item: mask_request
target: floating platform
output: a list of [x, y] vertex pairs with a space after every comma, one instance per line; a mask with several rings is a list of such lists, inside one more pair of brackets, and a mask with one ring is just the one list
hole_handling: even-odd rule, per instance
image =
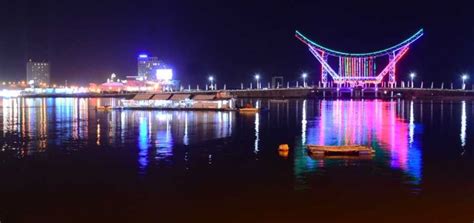
[[307, 145], [307, 149], [308, 151], [311, 155], [320, 156], [369, 156], [374, 154], [376, 152], [371, 147], [359, 145], [353, 145], [333, 146], [329, 146], [311, 145]]

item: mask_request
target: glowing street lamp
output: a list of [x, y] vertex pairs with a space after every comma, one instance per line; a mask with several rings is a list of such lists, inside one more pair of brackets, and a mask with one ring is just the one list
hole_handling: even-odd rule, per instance
[[416, 74], [412, 72], [413, 73], [410, 73], [411, 82], [412, 84], [412, 89], [414, 85], [413, 79], [414, 81], [414, 76], [415, 78]]
[[257, 83], [257, 90], [259, 88], [259, 84], [260, 76], [259, 74], [255, 74], [254, 77]]
[[306, 87], [306, 83], [307, 73], [306, 72], [302, 74], [303, 82], [303, 86]]
[[213, 86], [214, 78], [213, 76], [209, 76], [208, 79], [211, 83], [211, 89], [214, 90], [214, 84]]
[[462, 86], [464, 90], [465, 88], [465, 81], [470, 77], [466, 74], [463, 74], [462, 77], [462, 82], [463, 86]]

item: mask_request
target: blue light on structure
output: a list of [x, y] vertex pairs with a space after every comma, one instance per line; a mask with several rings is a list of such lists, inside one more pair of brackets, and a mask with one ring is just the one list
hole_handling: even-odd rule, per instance
[[141, 54], [140, 53], [139, 58], [148, 58], [148, 55], [146, 54]]

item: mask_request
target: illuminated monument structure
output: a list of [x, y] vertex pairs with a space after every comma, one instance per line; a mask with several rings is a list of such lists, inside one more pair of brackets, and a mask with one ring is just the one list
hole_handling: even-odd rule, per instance
[[[321, 82], [324, 87], [328, 87], [328, 75], [332, 78], [333, 82], [339, 86], [348, 86], [352, 87], [359, 86], [368, 86], [372, 85], [376, 86], [382, 82], [387, 75], [389, 87], [396, 87], [396, 63], [406, 54], [409, 49], [410, 45], [420, 38], [423, 34], [423, 29], [421, 29], [410, 37], [397, 45], [381, 50], [365, 53], [352, 53], [337, 51], [323, 46], [309, 39], [297, 30], [295, 36], [309, 47], [309, 50], [321, 64]], [[382, 69], [378, 69], [376, 63], [381, 58], [388, 58], [388, 64]], [[329, 64], [339, 64], [335, 69]], [[333, 63], [334, 58], [337, 61]]]

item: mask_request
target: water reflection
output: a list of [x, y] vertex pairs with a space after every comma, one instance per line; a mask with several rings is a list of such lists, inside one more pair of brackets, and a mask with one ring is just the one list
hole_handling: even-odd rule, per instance
[[[10, 99], [2, 99], [2, 110], [1, 108], [2, 125], [1, 130], [4, 142], [2, 146], [5, 150], [21, 151], [16, 154], [21, 157], [30, 153], [41, 152], [47, 149], [47, 147], [53, 144], [67, 146], [70, 141], [79, 141], [87, 137], [88, 131], [88, 110], [87, 99], [53, 99], [39, 98], [35, 99], [29, 98], [14, 98]], [[65, 136], [69, 139], [67, 141], [63, 140]], [[50, 126], [53, 121], [55, 126]], [[55, 131], [51, 132], [52, 127]]]
[[[159, 112], [161, 113], [157, 114], [158, 120], [156, 132], [156, 140], [154, 144], [156, 149], [156, 157], [154, 157], [158, 160], [164, 160], [172, 155], [173, 142], [173, 138], [171, 132], [171, 126], [170, 122], [172, 121], [173, 116], [169, 113]], [[184, 136], [183, 138], [183, 145], [184, 143]], [[185, 118], [185, 123], [186, 123], [186, 119]], [[185, 130], [186, 128], [186, 124], [185, 125]]]
[[[372, 146], [376, 151], [375, 160], [382, 163], [388, 163], [391, 168], [401, 170], [410, 176], [410, 183], [415, 184], [419, 184], [422, 177], [422, 157], [420, 147], [420, 136], [422, 132], [422, 125], [416, 122], [414, 114], [414, 103], [412, 100], [409, 105], [409, 124], [404, 119], [404, 101], [397, 106], [396, 102], [389, 102], [377, 100], [373, 101], [344, 101], [340, 100], [336, 101], [328, 101], [322, 100], [319, 107], [320, 111], [318, 116], [307, 118], [312, 121], [306, 121], [305, 108], [303, 108], [302, 135], [302, 151], [306, 140], [306, 144], [327, 145], [344, 145], [359, 144]], [[324, 167], [332, 162], [339, 163], [336, 161], [320, 160], [308, 162], [307, 157], [302, 154], [295, 156], [295, 169], [296, 174], [313, 171], [317, 168]], [[338, 164], [347, 165], [349, 164], [345, 161]], [[307, 165], [300, 165], [304, 163]]]
[[303, 101], [302, 110], [302, 119], [301, 123], [302, 127], [302, 144], [305, 145], [306, 143], [306, 134], [307, 116], [306, 110], [307, 108], [307, 101], [305, 100]]
[[[201, 112], [179, 111], [121, 111], [101, 112], [94, 109], [97, 104], [113, 104], [116, 99], [90, 99], [68, 98], [39, 98], [25, 99], [18, 98], [14, 99], [2, 99], [0, 114], [1, 122], [0, 131], [0, 147], [3, 151], [7, 151], [17, 157], [21, 157], [38, 152], [43, 152], [49, 149], [76, 150], [98, 147], [117, 147], [138, 148], [138, 165], [141, 171], [145, 171], [152, 159], [158, 162], [169, 162], [169, 157], [173, 156], [173, 146], [178, 145], [188, 145], [210, 140], [228, 137], [232, 135], [235, 117], [231, 112]], [[258, 124], [256, 137], [258, 137]], [[257, 117], [256, 123], [260, 122]]]
[[[423, 163], [421, 136], [423, 129], [422, 103], [418, 101], [362, 101], [290, 100], [283, 110], [277, 103], [270, 111], [249, 116], [237, 115], [232, 112], [141, 111], [121, 111], [99, 112], [94, 109], [97, 104], [115, 103], [113, 99], [40, 98], [36, 99], [3, 99], [0, 111], [0, 149], [11, 157], [17, 158], [53, 150], [68, 152], [86, 149], [109, 149], [124, 148], [132, 152], [134, 165], [136, 164], [141, 174], [146, 174], [150, 168], [156, 165], [174, 165], [178, 160], [187, 162], [201, 152], [198, 146], [206, 147], [204, 159], [215, 166], [223, 153], [230, 159], [241, 158], [238, 151], [243, 147], [253, 147], [253, 152], [260, 157], [270, 154], [276, 155], [274, 143], [282, 143], [283, 138], [275, 139], [275, 135], [286, 137], [284, 143], [294, 144], [294, 148], [288, 153], [279, 153], [280, 157], [292, 157], [295, 176], [304, 185], [304, 175], [324, 174], [327, 169], [334, 166], [360, 165], [366, 163], [380, 165], [401, 173], [406, 177], [408, 184], [419, 185], [423, 177], [422, 167]], [[357, 144], [371, 145], [377, 152], [372, 161], [348, 160], [328, 160], [314, 159], [308, 156], [305, 149], [305, 144], [334, 145]], [[464, 147], [468, 147], [470, 141], [467, 126], [469, 122], [469, 102], [462, 102], [462, 106], [452, 106], [453, 114], [461, 115], [461, 124], [455, 116], [447, 119], [455, 138]], [[432, 115], [440, 111], [443, 118], [443, 102], [434, 113], [433, 108], [439, 105], [431, 103], [430, 120], [439, 120]], [[238, 117], [246, 121], [236, 130], [235, 120]], [[255, 106], [270, 105], [254, 99]], [[216, 140], [231, 136], [236, 137], [224, 142]], [[219, 145], [218, 149], [208, 150], [208, 145]], [[263, 152], [271, 149], [272, 153]], [[245, 146], [238, 144], [246, 142]]]
[[[307, 123], [308, 125], [307, 116], [307, 102], [305, 99], [301, 105], [301, 109], [299, 107], [299, 101], [296, 101], [295, 105], [295, 109], [297, 116], [298, 120], [298, 114], [300, 110], [301, 110], [301, 139], [296, 142], [295, 148], [300, 148], [295, 150], [295, 163], [294, 165], [297, 189], [307, 189], [309, 185], [306, 185], [306, 180], [303, 173], [308, 172], [315, 172], [317, 162], [309, 157], [306, 151], [307, 131]], [[325, 163], [321, 159], [320, 163]]]
[[461, 146], [464, 148], [466, 144], [466, 133], [467, 123], [466, 106], [466, 102], [464, 101], [462, 101], [461, 122], [461, 128], [460, 132]]
[[143, 173], [148, 165], [148, 146], [149, 144], [148, 139], [149, 131], [148, 124], [148, 120], [146, 116], [143, 116], [139, 117], [139, 124], [138, 145], [139, 151], [138, 158], [139, 168], [141, 172], [142, 173]]
[[260, 121], [260, 115], [261, 114], [257, 113], [255, 115], [255, 123], [254, 121], [255, 129], [255, 137], [254, 148], [254, 152], [256, 155], [259, 151], [259, 143], [260, 139], [259, 137]]
[[415, 128], [414, 119], [414, 105], [412, 100], [410, 103], [410, 108], [409, 125], [409, 142], [411, 145], [414, 141], [414, 132]]

